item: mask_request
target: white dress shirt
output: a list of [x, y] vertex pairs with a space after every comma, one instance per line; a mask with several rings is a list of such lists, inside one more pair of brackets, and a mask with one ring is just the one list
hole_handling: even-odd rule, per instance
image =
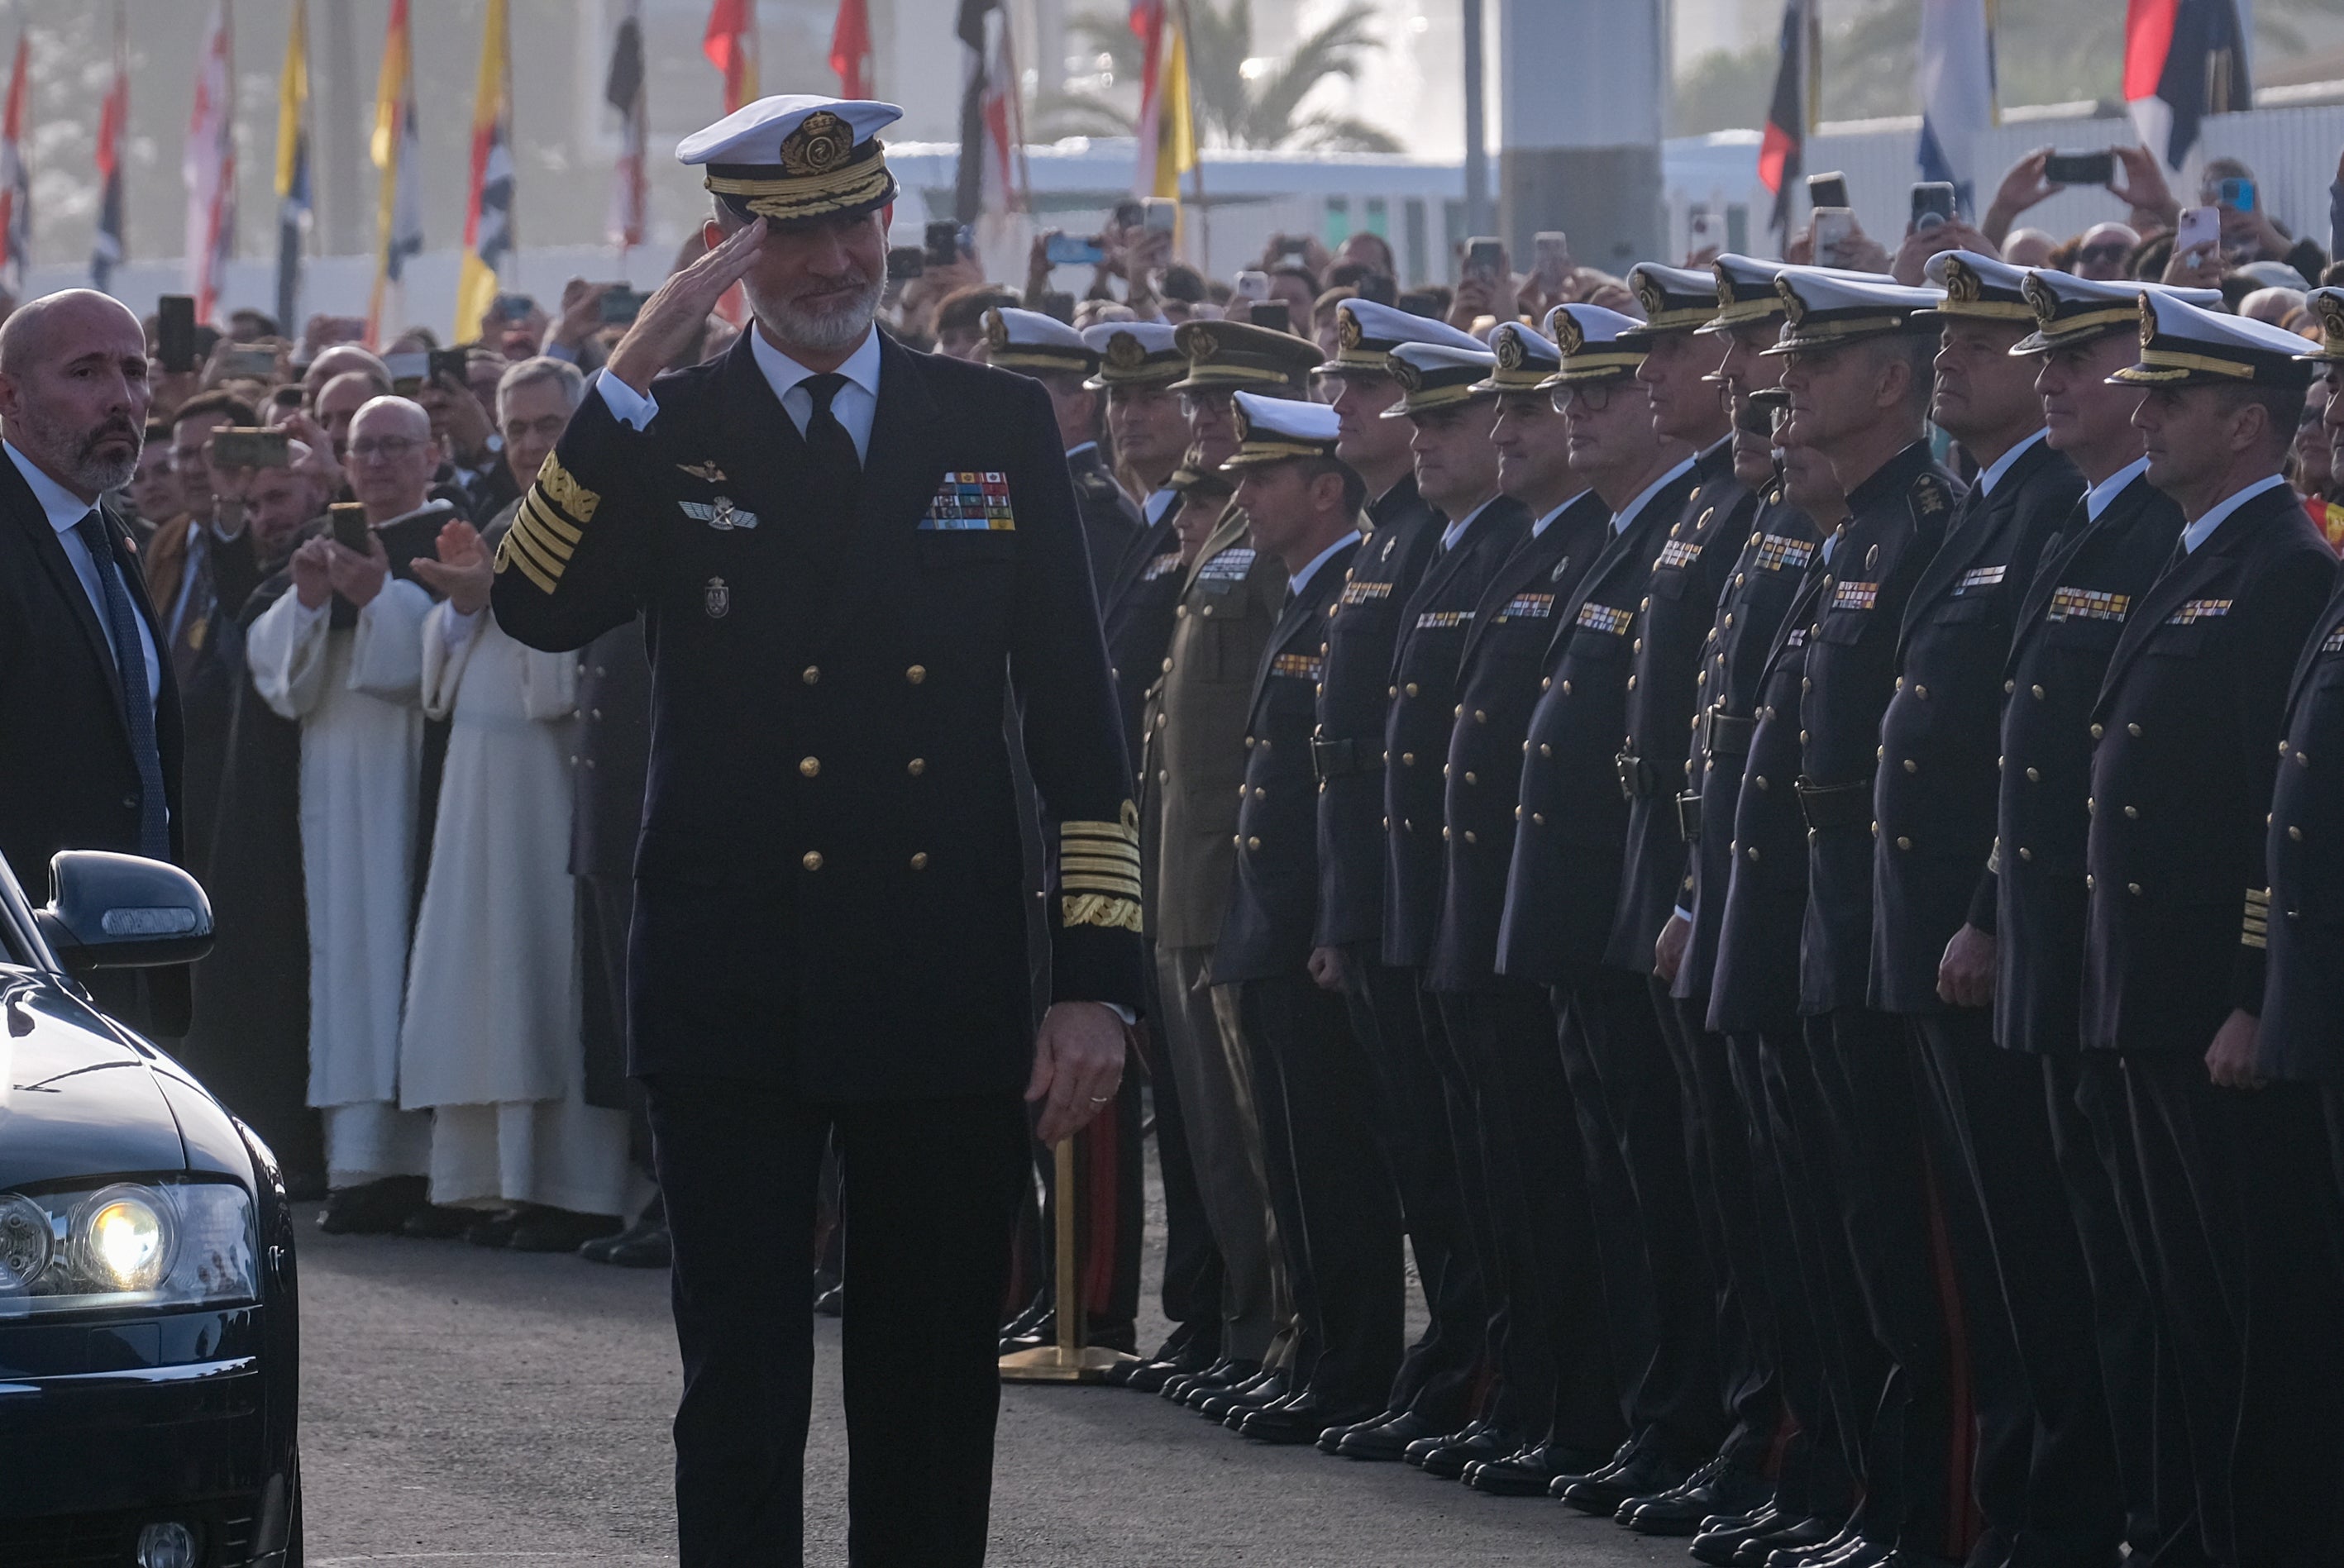
[[[122, 649], [115, 646], [105, 595], [94, 558], [76, 530], [81, 520], [96, 509], [93, 503], [84, 502], [52, 478], [9, 442], [0, 442], [43, 509], [96, 612], [96, 621], [118, 666]], [[151, 628], [143, 615], [137, 615], [134, 598], [133, 608], [146, 668], [146, 688], [151, 704], [159, 701], [160, 659]]]
[[2096, 521], [2117, 496], [2145, 473], [2148, 459], [2143, 456], [2088, 489], [2085, 498], [2088, 521]]
[[1444, 552], [1454, 547], [1471, 524], [1497, 498], [1493, 496], [1460, 518], [1445, 527], [1440, 546]]
[[2047, 438], [2047, 429], [2039, 429], [2009, 449], [1992, 464], [1980, 470], [1975, 488], [1981, 497], [1989, 497], [1996, 485], [2020, 457], [2032, 448]]
[[1288, 586], [1289, 598], [1298, 598], [1316, 573], [1329, 559], [1344, 548], [1358, 542], [1359, 536], [1354, 532], [1347, 532], [1291, 576]]
[[1166, 487], [1150, 492], [1143, 503], [1142, 509], [1146, 524], [1151, 528], [1159, 523], [1179, 499], [1180, 492]]
[[1657, 478], [1642, 491], [1623, 508], [1612, 517], [1609, 531], [1615, 536], [1623, 531], [1641, 513], [1659, 491], [1692, 467], [1697, 460], [1697, 455], [1687, 457]]
[[[837, 370], [848, 382], [834, 397], [831, 409], [854, 443], [859, 460], [866, 460], [875, 416], [881, 362], [880, 338], [875, 326]], [[802, 437], [807, 430], [813, 414], [813, 396], [802, 384], [816, 373], [803, 367], [776, 347], [753, 324], [749, 329], [753, 359]], [[615, 417], [639, 430], [645, 428], [659, 411], [654, 398], [647, 393], [639, 393], [615, 376], [598, 376], [594, 387]]]
[[2220, 525], [2250, 499], [2287, 483], [2284, 475], [2271, 475], [2232, 494], [2209, 509], [2197, 520], [2187, 525], [2181, 535], [2181, 542], [2186, 553], [2193, 553], [2208, 540]]

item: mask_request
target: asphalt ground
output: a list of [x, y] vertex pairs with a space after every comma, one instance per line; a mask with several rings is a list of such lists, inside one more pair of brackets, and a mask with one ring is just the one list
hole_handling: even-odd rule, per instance
[[[564, 1256], [521, 1255], [450, 1241], [324, 1236], [307, 1224], [298, 1250], [303, 1298], [303, 1452], [308, 1556], [312, 1568], [406, 1563], [429, 1568], [674, 1563], [669, 1421], [680, 1384], [663, 1271], [625, 1271]], [[1450, 1563], [1601, 1565], [1691, 1562], [1681, 1542], [1648, 1541], [1545, 1500], [1492, 1500], [1399, 1464], [1365, 1464], [1247, 1442], [1159, 1399], [1106, 1388], [1006, 1387], [999, 1432], [990, 1561], [997, 1568], [1069, 1564], [1186, 1568], [1242, 1563], [1408, 1568]], [[808, 1564], [844, 1565], [845, 1455], [835, 1321], [817, 1319], [816, 1395], [805, 1476]], [[1143, 1345], [1163, 1332], [1153, 1304], [1161, 1266], [1160, 1206], [1151, 1202]]]

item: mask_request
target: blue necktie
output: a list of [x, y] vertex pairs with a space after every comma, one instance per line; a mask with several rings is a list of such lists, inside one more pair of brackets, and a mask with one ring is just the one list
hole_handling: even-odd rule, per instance
[[155, 726], [154, 699], [149, 690], [137, 614], [120, 576], [108, 529], [98, 511], [91, 510], [75, 528], [90, 554], [99, 581], [131, 749], [140, 779], [139, 853], [162, 860], [169, 858], [169, 832], [164, 782]]

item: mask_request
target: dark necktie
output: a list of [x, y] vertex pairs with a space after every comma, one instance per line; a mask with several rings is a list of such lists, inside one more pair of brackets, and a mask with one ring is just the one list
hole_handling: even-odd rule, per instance
[[139, 776], [139, 853], [152, 859], [169, 858], [168, 821], [163, 776], [156, 732], [153, 695], [149, 690], [138, 617], [120, 574], [107, 527], [98, 511], [92, 510], [75, 528], [89, 553], [100, 585], [106, 625], [115, 654], [116, 673], [134, 760]]
[[809, 455], [807, 492], [812, 514], [823, 528], [844, 529], [852, 524], [860, 486], [861, 462], [853, 441], [832, 407], [835, 396], [848, 385], [847, 378], [836, 372], [809, 377], [803, 383], [812, 400], [811, 415], [804, 433]]

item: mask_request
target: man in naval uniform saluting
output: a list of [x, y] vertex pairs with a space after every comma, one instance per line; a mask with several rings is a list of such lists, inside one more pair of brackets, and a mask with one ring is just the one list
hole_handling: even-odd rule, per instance
[[[499, 558], [494, 605], [500, 626], [530, 646], [568, 650], [642, 611], [652, 660], [654, 722], [630, 955], [630, 1071], [643, 1081], [674, 1245], [674, 1304], [686, 1382], [675, 1425], [680, 1556], [685, 1565], [798, 1563], [803, 1554], [802, 1469], [813, 1367], [807, 1269], [820, 1152], [834, 1127], [854, 1196], [845, 1265], [855, 1284], [843, 1334], [850, 1457], [850, 1559], [859, 1564], [975, 1564], [984, 1558], [997, 1403], [996, 1332], [1034, 1100], [1044, 1141], [1066, 1138], [1115, 1097], [1140, 973], [1136, 817], [1074, 495], [1046, 393], [1022, 377], [906, 351], [873, 329], [885, 259], [883, 210], [898, 191], [874, 134], [900, 116], [891, 105], [788, 95], [753, 103], [681, 144], [715, 196], [707, 253], [653, 295], [530, 490]], [[1060, 851], [1050, 897], [1053, 1006], [1032, 1030], [1018, 826], [1002, 714], [1006, 685], [1023, 705], [1025, 754]], [[652, 380], [735, 281], [743, 285], [757, 323], [722, 358]]]

